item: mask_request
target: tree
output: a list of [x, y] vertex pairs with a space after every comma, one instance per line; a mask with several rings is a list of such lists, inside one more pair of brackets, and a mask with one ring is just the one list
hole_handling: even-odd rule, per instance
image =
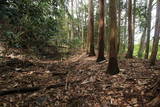
[[104, 5], [105, 1], [104, 3], [105, 0], [99, 0], [99, 9], [100, 7], [99, 12], [99, 40], [98, 45], [99, 43], [98, 48], [98, 55], [97, 62], [99, 62], [105, 60], [104, 53]]
[[134, 42], [133, 32], [132, 25], [132, 0], [128, 0], [128, 50], [126, 56], [126, 58], [133, 58]]
[[126, 49], [127, 39], [127, 9], [128, 5], [127, 4], [127, 0], [125, 2], [124, 9], [125, 7], [125, 13], [124, 18], [125, 16], [124, 21], [123, 35], [123, 44], [122, 53], [124, 53]]
[[147, 14], [147, 39], [146, 46], [145, 55], [145, 59], [148, 59], [149, 54], [150, 40], [151, 24], [151, 18], [152, 4], [153, 0], [149, 0], [149, 2]]
[[138, 52], [138, 57], [141, 58], [144, 52], [145, 43], [146, 35], [146, 27], [145, 27], [141, 37], [140, 44]]
[[88, 25], [88, 37], [89, 49], [89, 53], [88, 51], [89, 56], [95, 56], [94, 45], [94, 11], [93, 4], [93, 0], [89, 0], [89, 6], [88, 13], [89, 11]]
[[110, 1], [109, 5], [110, 4], [109, 10], [110, 22], [110, 40], [109, 55], [109, 62], [107, 70], [108, 73], [112, 75], [119, 73], [119, 70], [117, 58], [117, 38], [118, 34], [117, 29], [118, 31], [117, 26], [117, 21], [116, 6], [116, 0], [110, 0], [109, 3]]
[[158, 45], [160, 36], [160, 0], [157, 0], [157, 10], [155, 11], [157, 11], [156, 15], [156, 19], [155, 30], [153, 43], [151, 55], [150, 60], [151, 65], [155, 65], [156, 58], [158, 49]]
[[137, 0], [134, 0], [134, 2], [133, 7], [134, 5], [133, 12], [133, 23], [132, 24], [133, 28], [131, 29], [133, 29], [132, 34], [132, 38], [133, 36], [132, 41], [132, 46], [134, 51], [134, 40], [135, 34], [136, 22], [136, 4]]
[[146, 18], [147, 14], [147, 3], [148, 3], [146, 0], [145, 4], [145, 8], [142, 9], [145, 11], [141, 11], [139, 15], [140, 27], [144, 28], [143, 29], [143, 32], [141, 37], [140, 44], [138, 52], [138, 57], [141, 58], [142, 58], [145, 48], [146, 39], [147, 29], [147, 16]]
[[121, 39], [120, 41], [121, 37], [120, 38], [121, 34], [121, 10], [122, 12], [121, 5], [121, 0], [116, 1], [119, 3], [117, 3], [118, 7], [117, 5], [118, 9], [118, 35], [117, 40], [118, 38], [117, 43], [117, 53], [119, 53], [120, 46], [121, 42], [120, 44]]

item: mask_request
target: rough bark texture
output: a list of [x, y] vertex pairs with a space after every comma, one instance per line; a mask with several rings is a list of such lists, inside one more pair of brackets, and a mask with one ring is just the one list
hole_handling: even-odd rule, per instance
[[123, 41], [123, 46], [122, 50], [123, 48], [122, 53], [124, 53], [126, 49], [127, 39], [127, 0], [126, 0], [125, 9], [126, 7], [125, 12], [125, 17], [124, 22], [125, 20], [124, 24], [124, 28]]
[[116, 14], [117, 16], [116, 11], [116, 0], [111, 0], [109, 1], [110, 3], [109, 13], [110, 19], [110, 41], [109, 56], [109, 62], [107, 70], [108, 73], [112, 75], [119, 73], [119, 70], [117, 58], [117, 34], [118, 36], [117, 31], [117, 18]]
[[100, 8], [99, 11], [100, 15], [99, 16], [99, 36], [98, 51], [98, 55], [97, 62], [99, 62], [105, 60], [104, 53], [104, 5], [105, 1], [104, 3], [105, 0], [99, 0], [99, 4]]
[[121, 34], [121, 3], [120, 5], [121, 0], [118, 0], [118, 4], [117, 2], [118, 6], [118, 31], [117, 44], [117, 53], [119, 53], [120, 47], [120, 43], [121, 45], [120, 40], [121, 36], [120, 38]]
[[88, 26], [88, 31], [89, 45], [89, 56], [95, 56], [94, 45], [94, 11], [93, 4], [93, 0], [89, 0], [89, 10], [88, 8], [89, 13]]
[[132, 23], [132, 0], [128, 0], [128, 50], [126, 56], [126, 58], [133, 58], [134, 42], [133, 34]]
[[134, 0], [134, 2], [133, 7], [134, 5], [133, 10], [133, 19], [132, 28], [133, 26], [132, 31], [132, 47], [134, 52], [134, 39], [135, 35], [136, 21], [136, 4], [137, 0]]
[[149, 0], [149, 2], [147, 14], [147, 40], [146, 44], [145, 57], [143, 58], [148, 59], [149, 54], [150, 40], [151, 24], [151, 16], [152, 6], [153, 0]]
[[158, 49], [158, 45], [160, 36], [160, 0], [157, 0], [157, 8], [156, 19], [155, 32], [154, 37], [152, 50], [150, 60], [151, 65], [155, 65], [156, 58]]
[[146, 34], [146, 28], [145, 26], [144, 31], [141, 37], [140, 45], [138, 53], [138, 57], [141, 58], [142, 58], [144, 51], [145, 46]]

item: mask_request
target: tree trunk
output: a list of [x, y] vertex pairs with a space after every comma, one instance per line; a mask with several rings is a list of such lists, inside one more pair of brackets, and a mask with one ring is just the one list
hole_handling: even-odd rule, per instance
[[94, 11], [93, 4], [93, 0], [89, 0], [89, 10], [88, 8], [89, 13], [88, 24], [88, 38], [89, 40], [88, 39], [89, 45], [89, 56], [95, 56], [94, 45]]
[[145, 26], [144, 31], [142, 35], [139, 48], [138, 55], [139, 58], [142, 58], [144, 51], [145, 44], [146, 36], [146, 28]]
[[69, 39], [73, 40], [74, 32], [73, 20], [74, 18], [73, 8], [73, 4], [74, 0], [71, 0], [71, 13], [72, 17], [71, 22], [71, 38]]
[[123, 41], [123, 52], [121, 53], [124, 53], [126, 49], [127, 39], [127, 6], [128, 8], [127, 4], [127, 0], [126, 1], [126, 5], [125, 6], [126, 8], [125, 13], [125, 17], [124, 22], [125, 20], [124, 24], [124, 28]]
[[133, 10], [133, 20], [132, 27], [133, 25], [132, 31], [133, 29], [132, 34], [132, 38], [133, 36], [132, 41], [133, 53], [134, 51], [134, 41], [135, 37], [134, 39], [135, 35], [136, 23], [136, 4], [137, 0], [134, 0], [134, 2], [133, 7], [134, 5]]
[[126, 58], [133, 58], [134, 42], [133, 32], [132, 25], [132, 0], [128, 0], [128, 50], [126, 56]]
[[156, 20], [155, 31], [153, 43], [151, 55], [150, 60], [151, 65], [155, 65], [156, 58], [158, 49], [158, 45], [160, 36], [160, 0], [157, 0], [157, 7]]
[[120, 43], [121, 29], [121, 6], [120, 1], [122, 0], [118, 0], [118, 4], [117, 2], [118, 6], [118, 31], [117, 44], [117, 55], [119, 53], [120, 45], [122, 43]]
[[98, 55], [97, 62], [99, 62], [105, 60], [104, 53], [104, 5], [105, 1], [104, 3], [105, 0], [99, 0], [99, 9], [100, 7], [99, 11], [100, 15], [99, 13], [99, 35], [98, 50]]
[[118, 36], [117, 27], [117, 21], [116, 6], [116, 0], [111, 0], [109, 1], [110, 5], [108, 6], [110, 6], [109, 10], [110, 22], [110, 41], [109, 56], [109, 62], [107, 70], [107, 74], [108, 72], [111, 76], [112, 75], [119, 73], [119, 70], [117, 58], [117, 34]]
[[151, 16], [152, 6], [153, 0], [149, 0], [149, 2], [147, 14], [147, 40], [146, 44], [145, 57], [143, 58], [148, 59], [149, 54], [150, 40], [151, 24]]

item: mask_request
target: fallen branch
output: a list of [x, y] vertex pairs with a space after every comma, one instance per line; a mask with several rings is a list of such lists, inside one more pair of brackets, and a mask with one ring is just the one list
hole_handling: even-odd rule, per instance
[[17, 88], [19, 89], [15, 88], [17, 89], [13, 89], [2, 91], [0, 91], [0, 96], [8, 95], [18, 93], [24, 93], [33, 92], [37, 91], [41, 89], [41, 87], [29, 87], [25, 88]]
[[68, 74], [68, 72], [64, 73], [55, 72], [51, 74], [54, 76], [64, 76]]
[[[18, 88], [6, 90], [4, 91], [0, 91], [0, 96], [8, 95], [13, 94], [19, 94], [33, 92], [38, 91], [43, 89], [47, 89], [48, 90], [52, 88], [56, 88], [63, 87], [67, 84], [64, 82], [65, 83], [60, 83], [53, 85], [48, 86], [43, 88], [44, 87], [32, 87], [20, 88], [16, 89]], [[83, 80], [76, 80], [78, 81], [68, 82], [68, 84], [73, 85], [74, 83], [78, 83], [82, 81]]]

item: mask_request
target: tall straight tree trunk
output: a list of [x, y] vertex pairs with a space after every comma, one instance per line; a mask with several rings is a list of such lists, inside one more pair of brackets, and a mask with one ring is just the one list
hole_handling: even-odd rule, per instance
[[141, 37], [140, 44], [138, 52], [138, 57], [141, 58], [142, 58], [142, 57], [144, 53], [146, 41], [147, 27], [147, 17], [146, 17], [148, 15], [146, 15], [148, 10], [147, 9], [147, 3], [148, 3], [146, 0], [145, 5], [146, 9], [145, 7], [145, 13], [144, 13], [146, 16], [145, 15], [145, 21], [146, 21], [144, 26], [142, 26], [143, 28], [143, 32]]
[[128, 0], [128, 50], [126, 56], [126, 58], [133, 58], [134, 42], [133, 32], [132, 25], [132, 0]]
[[107, 71], [110, 75], [113, 75], [119, 73], [119, 70], [117, 58], [117, 34], [118, 36], [117, 27], [117, 20], [116, 5], [116, 0], [109, 0], [109, 7], [110, 5], [109, 9], [110, 23], [110, 41], [109, 56], [109, 62], [108, 66]]
[[149, 2], [147, 14], [147, 40], [146, 44], [145, 57], [143, 58], [148, 59], [149, 54], [150, 40], [151, 24], [151, 16], [152, 6], [153, 0], [149, 0]]
[[104, 6], [105, 0], [99, 0], [99, 9], [100, 7], [99, 12], [99, 35], [98, 50], [98, 55], [97, 62], [99, 62], [105, 60], [104, 53]]
[[134, 50], [134, 41], [135, 37], [134, 39], [135, 35], [136, 23], [136, 4], [137, 0], [134, 0], [134, 2], [133, 7], [134, 5], [133, 10], [133, 20], [132, 27], [133, 25], [132, 31], [133, 29], [132, 33], [133, 39], [132, 40], [133, 52]]
[[89, 13], [88, 24], [88, 31], [89, 45], [89, 56], [95, 56], [94, 45], [94, 11], [93, 4], [93, 0], [89, 0], [89, 11], [88, 9]]
[[127, 0], [126, 0], [126, 4], [125, 17], [124, 22], [125, 20], [124, 24], [124, 28], [123, 41], [123, 51], [124, 53], [126, 49], [127, 39], [127, 8], [128, 8], [127, 4]]
[[145, 44], [146, 36], [146, 28], [145, 26], [144, 31], [141, 37], [139, 49], [138, 53], [138, 57], [141, 58], [142, 58], [144, 51]]
[[153, 44], [151, 55], [150, 60], [151, 65], [155, 65], [156, 58], [158, 49], [158, 45], [160, 36], [160, 0], [157, 0], [157, 8], [156, 12], [157, 10], [156, 17], [156, 21], [155, 30]]
[[71, 13], [72, 17], [71, 22], [71, 38], [69, 39], [73, 40], [74, 32], [73, 20], [74, 18], [73, 8], [73, 4], [74, 0], [71, 0]]
[[[84, 15], [84, 36], [85, 46], [87, 49], [88, 50], [88, 45], [89, 47], [88, 42], [88, 36], [86, 28], [87, 24], [87, 12], [85, 8]], [[90, 51], [86, 51], [88, 52]], [[87, 54], [88, 54], [89, 53], [87, 53]]]
[[105, 29], [106, 29], [105, 32], [105, 45], [106, 43], [105, 47], [106, 45], [107, 57], [109, 54], [109, 21], [107, 16], [109, 16], [109, 5], [108, 0], [106, 0], [105, 7], [105, 16], [106, 14], [105, 19], [105, 26], [106, 24]]
[[121, 34], [121, 6], [120, 1], [122, 0], [118, 0], [118, 4], [117, 2], [118, 6], [118, 35], [117, 40], [118, 38], [117, 43], [117, 53], [119, 53], [120, 45], [121, 44], [120, 41], [121, 36], [120, 38]]

